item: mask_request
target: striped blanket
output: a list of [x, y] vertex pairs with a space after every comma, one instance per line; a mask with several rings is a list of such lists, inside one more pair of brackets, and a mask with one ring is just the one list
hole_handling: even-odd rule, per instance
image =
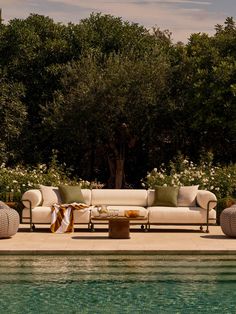
[[70, 204], [56, 204], [52, 205], [51, 210], [51, 224], [50, 228], [51, 232], [56, 233], [68, 233], [73, 232], [74, 226], [74, 210], [82, 210], [89, 207], [88, 205], [80, 203], [74, 203]]

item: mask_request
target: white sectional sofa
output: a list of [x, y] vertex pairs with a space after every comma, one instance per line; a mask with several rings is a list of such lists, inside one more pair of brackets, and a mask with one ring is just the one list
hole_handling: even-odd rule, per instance
[[[137, 224], [142, 226], [146, 226], [146, 229], [150, 229], [152, 225], [197, 225], [201, 228], [206, 225], [206, 232], [210, 232], [208, 226], [216, 223], [216, 211], [214, 210], [217, 200], [215, 195], [209, 191], [201, 190], [197, 190], [196, 201], [192, 206], [153, 206], [155, 190], [135, 189], [130, 190], [126, 189], [81, 189], [85, 203], [91, 207], [80, 210], [74, 212], [74, 220], [75, 224], [86, 224], [90, 228], [99, 223], [108, 224], [107, 220], [96, 220], [98, 214], [97, 210], [94, 206], [103, 204], [107, 206], [108, 210], [118, 209], [119, 217], [123, 215], [125, 210], [139, 210], [141, 220], [130, 220], [130, 224]], [[41, 189], [33, 189], [24, 193], [22, 200], [24, 207], [22, 214], [22, 223], [28, 223], [32, 231], [36, 224], [50, 224], [51, 220], [51, 204], [60, 202], [60, 198], [57, 187], [45, 187], [52, 190], [49, 198], [43, 197]]]

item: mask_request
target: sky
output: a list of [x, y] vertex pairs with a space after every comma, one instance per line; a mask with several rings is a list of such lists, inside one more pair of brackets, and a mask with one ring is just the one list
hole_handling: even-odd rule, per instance
[[172, 34], [172, 38], [174, 42], [181, 41], [187, 43], [189, 36], [193, 33], [204, 32], [211, 35], [214, 34], [214, 26], [217, 24], [224, 24], [225, 19], [229, 16], [236, 18], [236, 0], [142, 0], [36, 0], [0, 0], [0, 8], [2, 8], [2, 17], [5, 23], [14, 18], [26, 18], [31, 13], [36, 13], [51, 17], [57, 22], [68, 23], [68, 22], [77, 23], [82, 19], [88, 17], [93, 12], [100, 12], [104, 14], [109, 14], [120, 17], [125, 21], [137, 23], [143, 25], [147, 28], [158, 27], [162, 30], [168, 29]]

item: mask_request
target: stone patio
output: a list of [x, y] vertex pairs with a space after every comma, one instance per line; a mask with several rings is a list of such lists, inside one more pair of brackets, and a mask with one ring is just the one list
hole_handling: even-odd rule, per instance
[[236, 254], [236, 239], [226, 237], [219, 226], [210, 226], [210, 233], [203, 233], [196, 227], [170, 226], [154, 227], [148, 232], [144, 232], [139, 229], [131, 228], [130, 239], [109, 239], [107, 229], [98, 229], [94, 232], [90, 232], [86, 229], [76, 229], [74, 233], [66, 234], [54, 234], [49, 231], [49, 226], [44, 226], [37, 228], [35, 232], [29, 232], [29, 228], [25, 225], [20, 225], [20, 228], [16, 235], [10, 238], [0, 240], [0, 254], [87, 254], [121, 253], [138, 254], [194, 254]]

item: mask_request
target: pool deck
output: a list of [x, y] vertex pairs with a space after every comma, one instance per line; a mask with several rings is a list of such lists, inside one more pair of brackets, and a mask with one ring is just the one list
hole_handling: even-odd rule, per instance
[[107, 229], [98, 229], [94, 232], [90, 232], [86, 229], [76, 229], [74, 233], [66, 234], [54, 234], [49, 231], [49, 226], [37, 227], [36, 232], [29, 232], [29, 228], [24, 225], [20, 225], [19, 231], [11, 238], [0, 240], [0, 254], [110, 254], [121, 254], [125, 253], [134, 254], [236, 254], [236, 239], [226, 237], [222, 232], [220, 226], [210, 226], [210, 233], [201, 232], [198, 227], [172, 226], [153, 227], [149, 232], [144, 232], [139, 229], [135, 229], [131, 228], [130, 239], [112, 239], [108, 238], [108, 233]]

